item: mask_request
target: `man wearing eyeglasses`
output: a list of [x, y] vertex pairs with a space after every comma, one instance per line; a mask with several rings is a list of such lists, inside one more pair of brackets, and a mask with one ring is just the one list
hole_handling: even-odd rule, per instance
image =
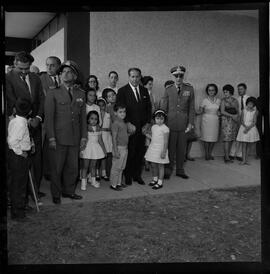
[[180, 177], [184, 179], [188, 179], [189, 177], [184, 170], [184, 164], [186, 149], [186, 133], [191, 130], [194, 126], [195, 107], [194, 100], [194, 91], [193, 87], [189, 84], [183, 82], [184, 75], [186, 70], [184, 66], [175, 66], [170, 71], [174, 77], [175, 84], [171, 85], [166, 88], [161, 101], [161, 107], [167, 114], [168, 120], [167, 122], [170, 129], [169, 145], [168, 146], [170, 163], [165, 168], [165, 174], [164, 178], [169, 179], [173, 171], [174, 163], [176, 159], [176, 176]]

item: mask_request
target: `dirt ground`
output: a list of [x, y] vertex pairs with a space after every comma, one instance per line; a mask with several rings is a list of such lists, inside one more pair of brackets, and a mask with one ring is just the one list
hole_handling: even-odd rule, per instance
[[260, 191], [259, 187], [248, 187], [222, 190], [213, 190], [150, 196], [128, 199], [113, 200], [102, 202], [75, 203], [57, 206], [53, 205], [42, 208], [41, 212], [28, 214], [32, 221], [21, 223], [8, 219], [8, 252], [9, 264], [58, 264], [67, 263], [71, 264], [114, 263], [197, 262], [218, 262], [261, 261]]

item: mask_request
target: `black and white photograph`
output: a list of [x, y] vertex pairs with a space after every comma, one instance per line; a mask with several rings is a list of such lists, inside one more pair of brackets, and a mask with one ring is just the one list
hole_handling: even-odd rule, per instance
[[261, 263], [264, 238], [262, 219], [264, 172], [269, 153], [265, 145], [269, 136], [269, 83], [264, 84], [264, 79], [269, 80], [268, 63], [264, 64], [265, 52], [269, 52], [269, 40], [263, 45], [262, 30], [269, 32], [269, 23], [262, 25], [269, 14], [269, 4], [238, 4], [188, 6], [131, 8], [93, 8], [86, 6], [80, 9], [32, 10], [4, 7], [5, 72], [2, 88], [2, 112], [5, 118], [5, 137], [4, 141], [6, 180], [5, 192], [6, 254], [8, 267], [24, 265], [112, 265], [117, 273], [117, 266], [126, 265], [131, 271], [133, 264], [157, 267], [169, 263]]

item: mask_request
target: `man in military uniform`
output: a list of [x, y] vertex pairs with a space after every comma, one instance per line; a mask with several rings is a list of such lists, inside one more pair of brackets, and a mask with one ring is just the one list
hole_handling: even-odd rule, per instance
[[85, 103], [85, 95], [83, 91], [74, 85], [78, 75], [78, 71], [76, 63], [72, 61], [66, 61], [59, 69], [61, 84], [58, 88], [52, 89], [47, 93], [45, 101], [45, 128], [49, 143], [49, 147], [51, 152], [51, 190], [53, 201], [56, 205], [61, 203], [60, 195], [74, 199], [82, 199], [82, 196], [75, 194], [76, 182], [78, 174], [78, 165], [79, 151], [85, 148], [87, 140], [86, 108]]
[[165, 174], [164, 178], [169, 179], [172, 173], [175, 160], [176, 155], [176, 176], [186, 179], [190, 177], [186, 175], [183, 167], [184, 163], [186, 148], [186, 134], [194, 125], [195, 108], [194, 99], [194, 91], [193, 87], [189, 84], [183, 82], [183, 78], [186, 70], [183, 66], [175, 66], [170, 71], [175, 78], [175, 83], [167, 87], [161, 100], [161, 107], [168, 115], [168, 126], [170, 130], [169, 145], [168, 145], [170, 164], [167, 165], [165, 169]]

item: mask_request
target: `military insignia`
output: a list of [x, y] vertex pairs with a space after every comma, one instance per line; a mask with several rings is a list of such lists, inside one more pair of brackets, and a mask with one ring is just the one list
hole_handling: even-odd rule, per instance
[[183, 96], [190, 96], [190, 91], [184, 91], [183, 94]]
[[78, 98], [77, 97], [76, 102], [79, 106], [80, 108], [83, 104], [83, 99], [82, 98]]

